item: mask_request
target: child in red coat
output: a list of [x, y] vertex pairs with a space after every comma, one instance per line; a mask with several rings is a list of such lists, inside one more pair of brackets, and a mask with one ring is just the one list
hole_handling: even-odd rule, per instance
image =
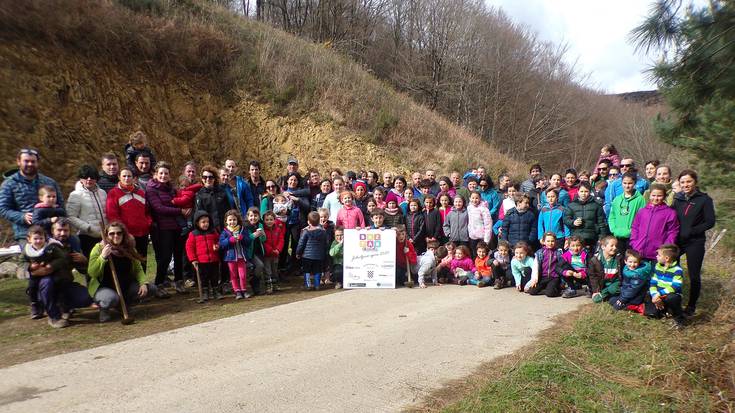
[[407, 233], [404, 225], [399, 225], [395, 227], [397, 244], [396, 251], [396, 284], [399, 285], [405, 284], [408, 280], [409, 270], [414, 276], [418, 274], [418, 270], [416, 266], [417, 262], [417, 255], [412, 243], [407, 238]]
[[186, 250], [187, 256], [190, 261], [199, 274], [203, 294], [198, 302], [201, 303], [209, 299], [209, 296], [214, 296], [213, 290], [218, 287], [219, 275], [219, 235], [214, 228], [210, 221], [210, 217], [206, 211], [200, 210], [195, 214], [194, 221], [195, 229], [189, 233], [186, 243]]
[[194, 207], [196, 194], [203, 186], [201, 183], [196, 183], [192, 184], [188, 177], [182, 175], [178, 180], [179, 188], [177, 194], [171, 201], [174, 206], [183, 209], [190, 209]]
[[264, 231], [266, 238], [264, 245], [265, 254], [263, 260], [266, 278], [266, 293], [269, 294], [274, 291], [278, 291], [278, 265], [279, 255], [283, 249], [285, 233], [286, 231], [285, 224], [281, 221], [277, 219], [274, 211], [268, 211], [263, 214]]

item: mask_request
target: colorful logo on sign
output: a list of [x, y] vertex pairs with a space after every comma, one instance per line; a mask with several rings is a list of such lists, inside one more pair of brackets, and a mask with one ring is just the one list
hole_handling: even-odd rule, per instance
[[381, 234], [359, 234], [359, 244], [360, 248], [364, 251], [376, 251], [380, 249], [381, 243]]

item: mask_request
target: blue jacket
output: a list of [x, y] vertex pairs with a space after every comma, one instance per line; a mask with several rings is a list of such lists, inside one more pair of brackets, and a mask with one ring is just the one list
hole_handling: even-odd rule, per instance
[[0, 187], [0, 217], [11, 222], [14, 233], [15, 240], [26, 238], [28, 226], [24, 219], [24, 214], [33, 212], [34, 207], [38, 202], [38, 189], [43, 185], [54, 187], [57, 194], [57, 202], [60, 208], [64, 207], [63, 197], [59, 185], [52, 179], [39, 173], [33, 180], [29, 180], [21, 175], [20, 172], [16, 172], [5, 180]]
[[307, 259], [321, 261], [326, 257], [328, 247], [327, 240], [327, 233], [323, 228], [319, 227], [312, 230], [306, 228], [302, 230], [300, 238], [296, 250], [296, 255], [300, 256]]
[[567, 238], [570, 234], [570, 230], [563, 224], [564, 209], [561, 205], [556, 205], [552, 208], [546, 205], [540, 209], [538, 217], [538, 224], [537, 229], [538, 239], [541, 240], [544, 233], [547, 232], [553, 232], [559, 238]]
[[251, 240], [251, 234], [248, 233], [246, 229], [241, 227], [238, 236], [234, 237], [232, 232], [225, 228], [220, 234], [219, 243], [225, 262], [230, 262], [237, 261], [239, 257], [246, 261], [246, 259]]
[[524, 241], [529, 242], [536, 239], [537, 231], [536, 216], [530, 209], [520, 213], [516, 208], [513, 208], [505, 215], [502, 226], [503, 229], [501, 239], [508, 241], [512, 245], [520, 241]]
[[[566, 207], [571, 201], [570, 197], [567, 190], [563, 189], [559, 189], [558, 194], [558, 199], [556, 204]], [[541, 205], [542, 206], [548, 205], [548, 202], [546, 198], [546, 192], [542, 191], [540, 195]]]
[[643, 303], [644, 298], [647, 291], [652, 268], [650, 264], [646, 262], [640, 265], [635, 270], [631, 270], [627, 266], [623, 266], [620, 300], [628, 304], [637, 305]]
[[495, 221], [497, 220], [499, 207], [502, 203], [502, 199], [499, 194], [497, 190], [493, 188], [489, 188], [484, 191], [481, 191], [480, 194], [483, 201], [487, 202], [488, 208], [493, 219]]
[[[260, 207], [260, 205], [255, 205], [250, 185], [246, 179], [240, 176], [236, 176], [236, 194], [233, 194], [231, 186], [227, 183], [222, 185], [225, 192], [231, 205], [235, 206], [239, 204], [241, 216], [246, 218], [248, 209], [253, 206], [257, 206]], [[235, 196], [237, 196], [237, 202], [235, 202]]]

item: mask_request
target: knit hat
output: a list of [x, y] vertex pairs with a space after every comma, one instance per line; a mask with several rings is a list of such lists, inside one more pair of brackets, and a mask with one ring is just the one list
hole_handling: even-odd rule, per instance
[[353, 184], [353, 189], [357, 190], [357, 187], [361, 186], [364, 188], [367, 193], [368, 189], [366, 183], [362, 181], [355, 181]]

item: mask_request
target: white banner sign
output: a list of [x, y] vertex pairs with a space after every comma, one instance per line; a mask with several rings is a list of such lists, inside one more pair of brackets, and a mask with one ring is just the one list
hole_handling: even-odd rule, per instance
[[368, 230], [346, 229], [344, 237], [344, 255], [343, 284], [344, 288], [395, 288], [396, 266], [396, 234], [394, 230]]

